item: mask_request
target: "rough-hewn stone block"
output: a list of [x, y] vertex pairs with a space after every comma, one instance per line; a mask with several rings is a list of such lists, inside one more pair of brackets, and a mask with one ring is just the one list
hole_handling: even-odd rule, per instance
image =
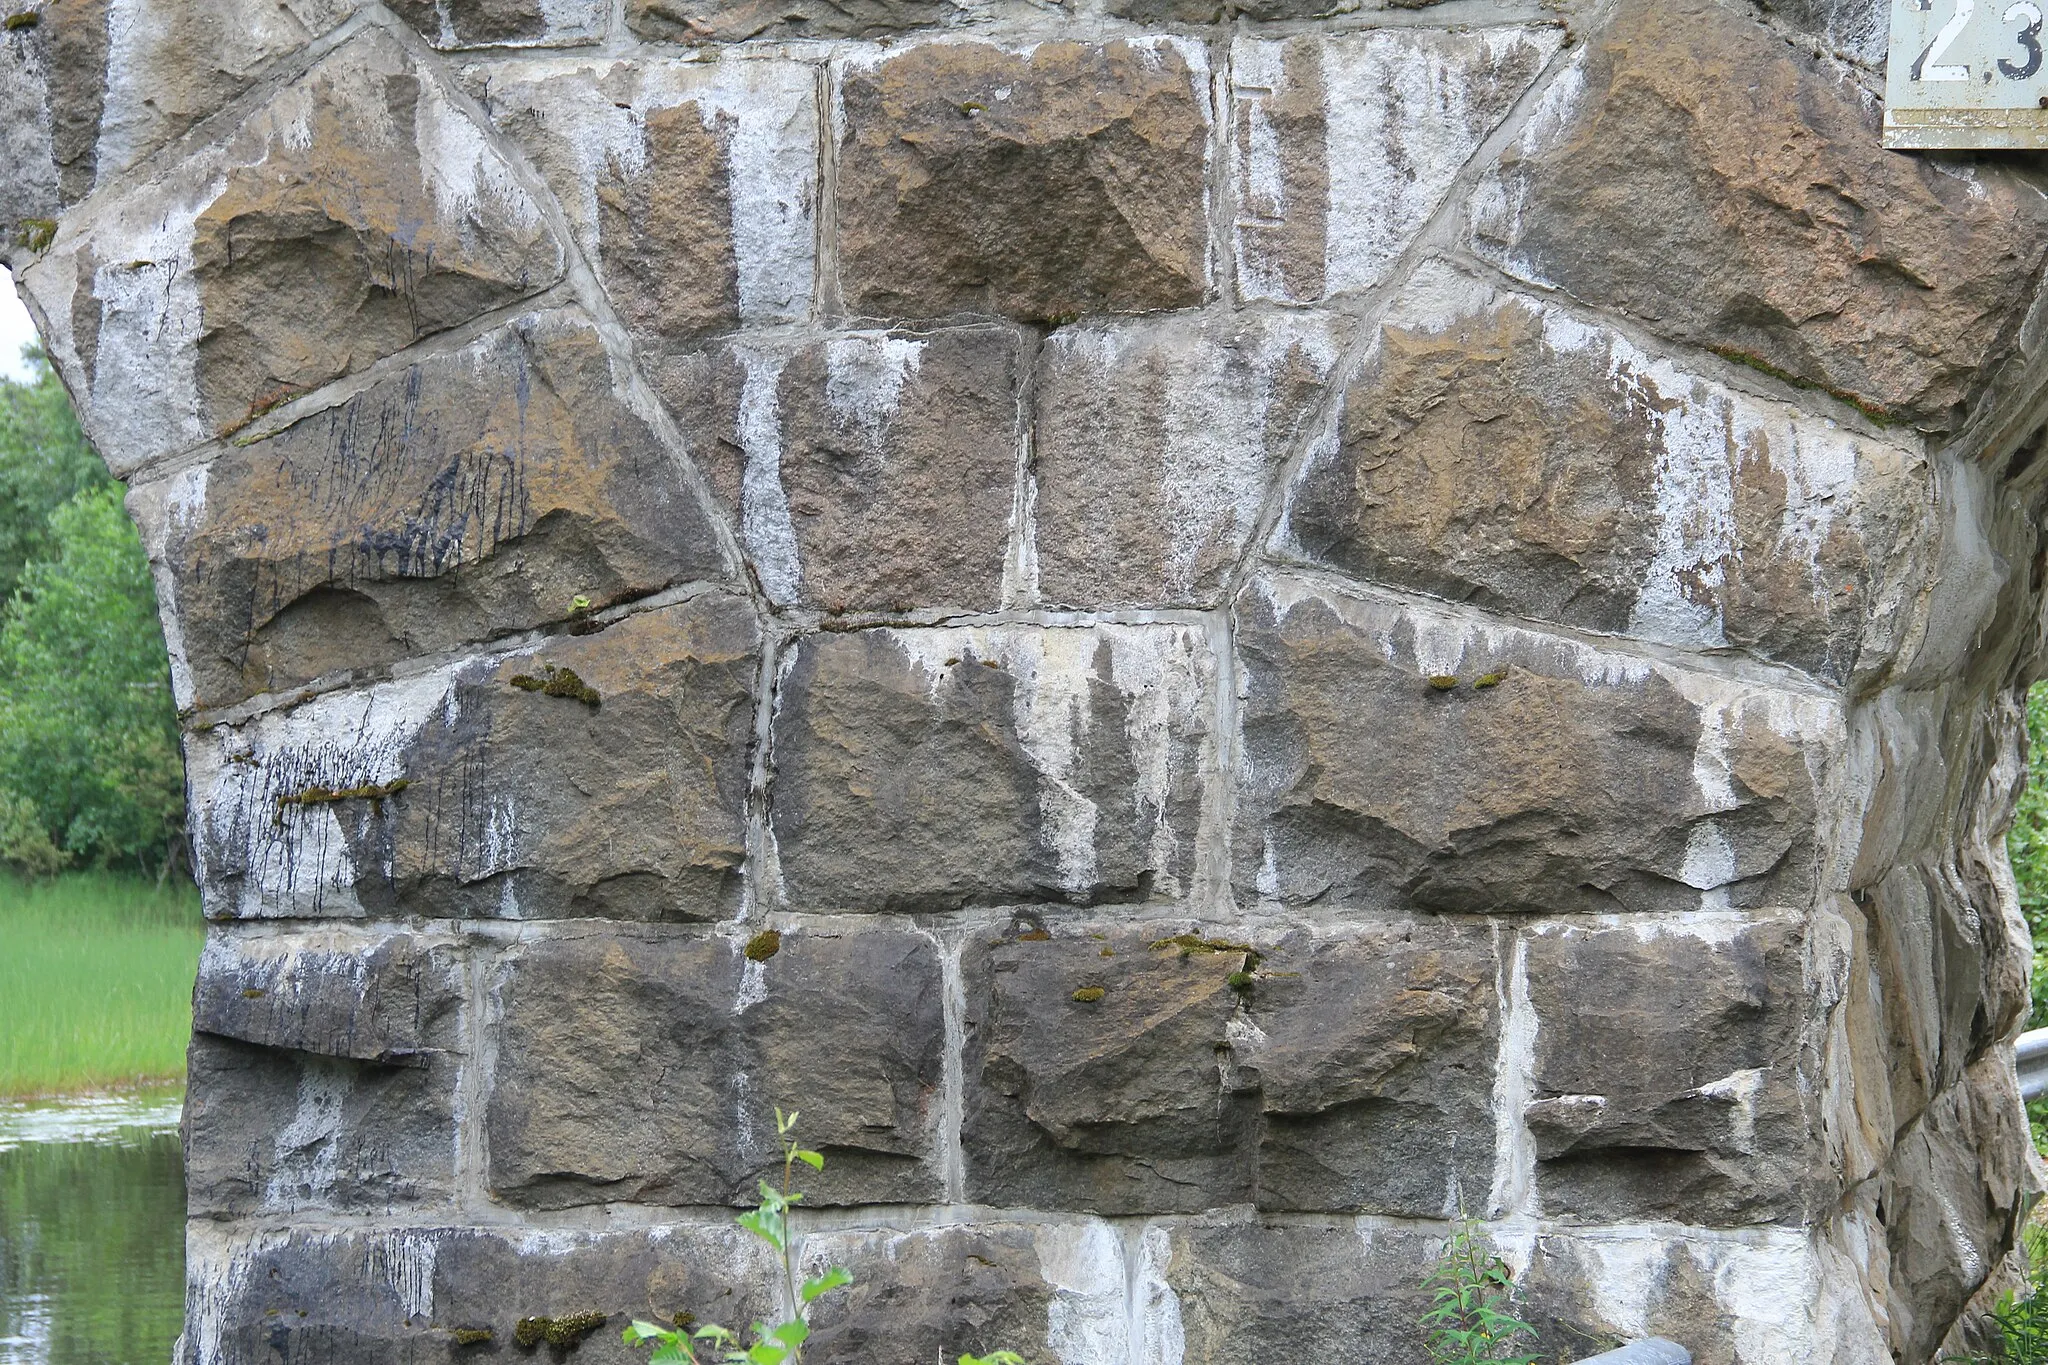
[[1010, 327], [977, 326], [918, 332], [852, 332], [790, 342], [751, 340], [658, 367], [656, 383], [683, 418], [694, 456], [732, 511], [757, 579], [774, 603], [812, 605], [834, 612], [942, 607], [987, 611], [1000, 607], [1018, 460], [1020, 340]]
[[409, 933], [379, 933], [325, 928], [288, 936], [213, 933], [202, 956], [195, 996], [186, 1110], [188, 1202], [192, 1213], [220, 1217], [310, 1209], [363, 1210], [451, 1199], [456, 1138], [453, 1104], [461, 1061], [462, 958], [454, 944]]
[[373, 29], [353, 39], [279, 91], [221, 143], [199, 150], [145, 187], [91, 210], [82, 232], [25, 273], [25, 282], [53, 322], [52, 348], [81, 384], [87, 432], [118, 474], [210, 435], [239, 428], [265, 408], [547, 286], [561, 275], [566, 257], [533, 196], [455, 100], [392, 39]]
[[1762, 10], [1797, 30], [1810, 35], [1836, 54], [1870, 66], [1880, 66], [1886, 62], [1890, 32], [1889, 25], [1891, 5], [1888, 0], [1756, 0]]
[[927, 42], [900, 52], [845, 60], [836, 70], [840, 143], [837, 200], [842, 289], [850, 311], [867, 315], [926, 318], [966, 310], [1057, 320], [1095, 311], [1132, 312], [1200, 303], [1207, 281], [1206, 195], [1208, 74], [1203, 48], [1175, 38], [1157, 37], [1095, 45], [1052, 40], [1017, 54], [983, 42]]
[[1238, 37], [1231, 54], [1233, 175], [1237, 199], [1234, 242], [1238, 288], [1245, 297], [1309, 303], [1385, 281], [1397, 258], [1444, 204], [1458, 172], [1531, 85], [1563, 40], [1559, 29], [1527, 27], [1454, 32], [1401, 28], [1325, 37], [1306, 35], [1285, 39]]
[[603, 0], [393, 0], [392, 10], [436, 47], [447, 49], [489, 45], [562, 46], [598, 41], [603, 36], [608, 13]]
[[1055, 331], [1041, 350], [1035, 389], [1034, 472], [1036, 483], [1034, 542], [1040, 597], [1048, 603], [1093, 608], [1151, 604], [1212, 605], [1255, 531], [1275, 473], [1315, 414], [1346, 329], [1330, 320], [1284, 314], [1240, 314], [1079, 325]]
[[181, 703], [214, 707], [339, 671], [366, 669], [569, 616], [579, 595], [595, 609], [685, 580], [723, 576], [722, 555], [713, 529], [661, 441], [632, 406], [599, 336], [579, 313], [555, 312], [524, 317], [452, 353], [427, 359], [326, 411], [136, 491], [133, 501], [178, 612]]
[[1425, 267], [1381, 330], [1372, 357], [1347, 390], [1338, 440], [1308, 467], [1292, 492], [1280, 542], [1291, 552], [1365, 577], [1514, 614], [1700, 649], [1739, 648], [1837, 682], [1879, 670], [1894, 657], [1914, 599], [1905, 584], [1921, 576], [1934, 495], [1930, 468], [1918, 453], [1710, 382], [1556, 306], [1489, 289], [1441, 267]]
[[530, 942], [510, 954], [495, 983], [497, 1064], [488, 1110], [490, 1185], [498, 1199], [529, 1208], [626, 1201], [676, 1204], [752, 1202], [757, 1178], [780, 1172], [774, 1110], [802, 1107], [804, 1143], [827, 1154], [826, 1170], [803, 1179], [808, 1203], [934, 1202], [942, 1196], [936, 1151], [944, 1033], [937, 945], [921, 933], [881, 931], [839, 936], [793, 930], [782, 933], [771, 956], [741, 940], [592, 934]]
[[737, 42], [756, 37], [789, 39], [870, 37], [934, 26], [960, 16], [965, 8], [956, 0], [627, 0], [627, 23], [640, 36], [650, 40], [692, 43]]
[[1134, 901], [1177, 895], [1192, 875], [1216, 664], [1202, 630], [1174, 625], [1048, 628], [1021, 626], [877, 630], [810, 636], [797, 644], [778, 698], [773, 738], [772, 828], [779, 848], [782, 898], [801, 910], [934, 910], [1022, 901]]
[[1302, 581], [1276, 577], [1255, 582], [1238, 602], [1243, 701], [1234, 858], [1240, 894], [1273, 903], [1364, 909], [1562, 913], [1804, 903], [1814, 888], [1815, 765], [1841, 741], [1840, 713], [1821, 697], [1738, 684], [1426, 607], [1339, 594]]
[[759, 648], [757, 623], [745, 600], [712, 593], [630, 618], [593, 635], [573, 636], [358, 691], [329, 694], [192, 742], [189, 761], [199, 814], [193, 837], [211, 912], [218, 916], [497, 915], [521, 919], [589, 915], [636, 919], [715, 919], [736, 905]]
[[432, 1055], [456, 1048], [457, 1013], [462, 997], [462, 960], [454, 946], [410, 933], [366, 933], [352, 929], [326, 928], [289, 935], [212, 933], [202, 954], [194, 994], [193, 1027], [198, 1031], [262, 1046], [390, 1065], [424, 1066]]
[[1542, 106], [1475, 199], [1475, 247], [1512, 273], [1623, 311], [1678, 339], [1741, 357], [1904, 419], [1941, 428], [1954, 423], [1983, 366], [2007, 350], [2018, 319], [2015, 302], [2034, 292], [2048, 238], [2048, 203], [2029, 185], [1989, 165], [1965, 168], [1881, 149], [1878, 104], [1852, 79], [1787, 44], [1736, 7], [1709, 0], [1630, 0], [1546, 92]]
[[1131, 929], [1038, 931], [970, 945], [963, 967], [968, 984], [968, 1093], [963, 1134], [970, 1198], [981, 1203], [1128, 1214], [1186, 1212], [1242, 1201], [1289, 1210], [1357, 1209], [1426, 1217], [1457, 1209], [1459, 1188], [1483, 1206], [1493, 1164], [1496, 965], [1487, 928], [1436, 921], [1374, 926], [1327, 940], [1296, 932], [1277, 940]]
[[819, 120], [815, 68], [794, 62], [732, 58], [720, 61], [517, 61], [476, 67], [471, 74], [498, 127], [521, 143], [552, 187], [616, 309], [642, 345], [681, 342], [739, 325], [800, 321], [810, 313], [814, 289]]
[[1525, 1118], [1535, 1143], [1537, 1200], [1545, 1214], [1610, 1224], [1658, 1218], [1697, 1226], [1800, 1220], [1834, 1200], [1827, 1186], [1806, 1047], [1814, 1034], [1800, 920], [1784, 918], [1737, 922], [1718, 917], [1695, 925], [1670, 921], [1619, 928], [1549, 926], [1528, 934], [1519, 966], [1534, 1019], [1534, 1069]]

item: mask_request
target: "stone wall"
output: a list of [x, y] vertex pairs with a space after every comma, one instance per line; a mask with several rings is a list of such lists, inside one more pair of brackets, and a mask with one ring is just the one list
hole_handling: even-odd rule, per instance
[[612, 1316], [576, 1359], [617, 1362], [626, 1314], [766, 1314], [767, 1266], [729, 1217], [773, 1149], [772, 1107], [796, 1105], [830, 1163], [810, 1195], [811, 1256], [857, 1275], [818, 1315], [817, 1361], [892, 1365], [1007, 1344], [1048, 1365], [1418, 1362], [1419, 1281], [1458, 1211], [1486, 1219], [1554, 1358], [1659, 1331], [1709, 1365], [1929, 1360], [1998, 1279], [2035, 1179], [2006, 1044], [2025, 1016], [2028, 950], [2001, 844], [2020, 772], [2021, 694], [2041, 651], [2046, 199], [2034, 161], [1878, 151], [1883, 0], [1248, 0], [13, 0], [0, 89], [8, 257], [152, 551], [186, 724], [195, 850], [212, 925], [197, 987], [189, 1101], [189, 1363], [511, 1359], [516, 1318], [594, 1310]]

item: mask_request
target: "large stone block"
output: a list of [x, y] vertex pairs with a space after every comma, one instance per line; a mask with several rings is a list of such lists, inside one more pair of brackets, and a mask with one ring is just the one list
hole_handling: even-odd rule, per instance
[[1205, 766], [1213, 761], [1211, 722], [1216, 665], [1204, 632], [1191, 625], [870, 629], [799, 640], [780, 685], [773, 731], [772, 829], [778, 845], [782, 900], [801, 910], [933, 910], [1028, 901], [1139, 901], [1177, 896], [1193, 876]]
[[862, 315], [929, 317], [969, 310], [1051, 321], [1097, 311], [1131, 312], [1198, 304], [1207, 286], [1208, 69], [1203, 49], [1191, 41], [1160, 37], [1093, 45], [1051, 40], [1017, 54], [983, 42], [926, 42], [898, 52], [846, 59], [837, 67], [836, 125], [841, 129], [837, 197], [841, 287], [849, 310]]
[[602, 0], [393, 0], [392, 10], [437, 48], [447, 49], [491, 45], [540, 46], [568, 46], [599, 41], [604, 35], [609, 7]]
[[1382, 329], [1369, 361], [1347, 390], [1337, 439], [1309, 465], [1292, 491], [1280, 543], [1290, 552], [1361, 576], [1513, 614], [1700, 649], [1741, 649], [1836, 682], [1876, 673], [1896, 656], [1932, 540], [1933, 475], [1921, 454], [1713, 383], [1557, 306], [1492, 289], [1436, 265], [1420, 271]]
[[1493, 1066], [1497, 1046], [1496, 969], [1490, 931], [1482, 925], [1435, 922], [1370, 926], [1338, 938], [1291, 933], [1276, 941], [1150, 930], [1030, 932], [970, 945], [962, 968], [967, 981], [967, 1095], [963, 1133], [969, 1197], [976, 1202], [1125, 1214], [1188, 1212], [1244, 1201], [1279, 1210], [1357, 1209], [1427, 1218], [1486, 1203], [1494, 1161]]
[[465, 1047], [461, 1032], [463, 960], [455, 944], [418, 935], [321, 929], [288, 936], [211, 934], [198, 971], [185, 1117], [188, 1205], [194, 1215], [283, 1214], [301, 1210], [376, 1210], [452, 1199], [456, 1139], [453, 1103]]
[[1894, 1352], [1902, 1359], [1930, 1359], [1960, 1312], [2006, 1251], [2017, 1242], [2020, 1223], [2038, 1193], [2037, 1161], [2008, 1052], [1999, 1047], [1977, 1059], [1958, 1082], [1933, 1099], [1924, 1113], [1901, 1133], [1881, 1188], [1879, 1207], [1889, 1254], [1890, 1327]]
[[738, 42], [757, 37], [781, 39], [872, 37], [933, 26], [961, 16], [965, 7], [957, 0], [627, 0], [626, 19], [632, 30], [643, 39], [689, 43]]
[[745, 549], [762, 589], [778, 605], [810, 605], [835, 613], [938, 607], [987, 612], [1000, 607], [1017, 475], [1022, 358], [1019, 335], [1007, 326], [975, 326], [916, 332], [851, 332], [798, 340], [753, 339], [658, 366], [655, 381], [691, 436], [692, 452], [735, 517]]
[[596, 634], [569, 637], [358, 691], [328, 694], [236, 727], [220, 726], [189, 744], [195, 852], [211, 915], [258, 917], [398, 915], [715, 920], [737, 906], [759, 652], [758, 624], [744, 599], [711, 593], [629, 618]]
[[0, 30], [0, 109], [7, 116], [0, 131], [0, 208], [7, 216], [0, 224], [0, 249], [28, 246], [35, 221], [52, 219], [90, 192], [97, 175], [99, 131], [105, 109], [109, 38], [109, 0], [53, 0], [19, 8], [34, 15], [34, 23]]
[[2048, 233], [2048, 203], [2024, 181], [1990, 165], [1962, 167], [1881, 149], [1878, 103], [1843, 72], [1788, 45], [1737, 7], [1707, 0], [1628, 0], [1545, 93], [1542, 105], [1475, 198], [1474, 247], [1512, 273], [1629, 314], [1666, 335], [1743, 359], [1896, 418], [1939, 428], [1955, 424], [1984, 367], [2006, 352], [2039, 277]]
[[1810, 1051], [1820, 1034], [1807, 978], [1802, 921], [1790, 917], [1745, 921], [1718, 916], [1707, 922], [1659, 921], [1624, 927], [1545, 926], [1529, 932], [1515, 972], [1523, 978], [1533, 1026], [1533, 1072], [1524, 1117], [1534, 1140], [1536, 1202], [1546, 1215], [1600, 1223], [1660, 1220], [1703, 1226], [1803, 1220], [1832, 1205], [1839, 1190], [1828, 1180]]
[[1166, 321], [1098, 322], [1057, 329], [1042, 347], [1034, 391], [1035, 559], [1041, 598], [1048, 603], [1090, 608], [1138, 605], [1212, 605], [1254, 533], [1276, 472], [1314, 416], [1347, 329], [1322, 317], [1253, 313], [1177, 317]]
[[1841, 744], [1841, 713], [1824, 697], [1743, 684], [1435, 608], [1342, 593], [1278, 576], [1252, 583], [1237, 605], [1243, 697], [1234, 854], [1239, 894], [1265, 902], [1356, 910], [1573, 913], [1804, 904], [1815, 888], [1816, 775]]
[[767, 954], [759, 941], [588, 932], [527, 943], [510, 953], [494, 980], [497, 1064], [487, 1110], [490, 1186], [497, 1199], [529, 1209], [622, 1201], [680, 1205], [752, 1202], [758, 1178], [780, 1175], [775, 1110], [802, 1108], [804, 1142], [827, 1155], [824, 1172], [803, 1177], [808, 1204], [934, 1202], [943, 1196], [937, 1147], [944, 1032], [937, 944], [923, 933], [880, 931], [843, 935], [789, 930]]
[[1341, 35], [1235, 39], [1231, 55], [1233, 181], [1237, 200], [1233, 236], [1238, 287], [1243, 297], [1307, 303], [1383, 283], [1401, 254], [1443, 205], [1461, 168], [1534, 82], [1563, 40], [1560, 28], [1522, 27], [1455, 31], [1397, 28]]
[[809, 316], [814, 290], [819, 125], [816, 69], [797, 62], [736, 58], [714, 61], [517, 61], [480, 66], [469, 73], [497, 127], [520, 142], [550, 184], [621, 318], [643, 347], [682, 342], [740, 325], [797, 321]]
[[[315, 1229], [244, 1232], [191, 1223], [187, 1239], [187, 1330], [182, 1340], [181, 1365], [260, 1365], [280, 1359], [347, 1361], [354, 1365], [439, 1365], [469, 1359], [560, 1358], [582, 1365], [646, 1365], [646, 1348], [626, 1348], [619, 1333], [633, 1317], [669, 1320], [678, 1312], [739, 1327], [777, 1313], [768, 1247], [725, 1220], [610, 1232], [462, 1227], [431, 1223], [399, 1230]], [[521, 1319], [598, 1313], [605, 1321], [569, 1348], [516, 1345]]]
[[212, 460], [138, 489], [130, 504], [143, 525], [177, 626], [181, 704], [216, 707], [339, 672], [361, 670], [569, 617], [579, 595], [598, 608], [684, 581], [723, 576], [723, 557], [713, 528], [663, 443], [633, 406], [598, 334], [579, 313], [553, 312], [523, 317], [453, 353], [431, 357], [263, 440], [225, 448]]
[[543, 289], [561, 276], [566, 258], [536, 199], [449, 92], [389, 37], [371, 28], [278, 91], [223, 141], [201, 148], [145, 186], [94, 206], [67, 227], [77, 229], [23, 276], [52, 326], [52, 348], [79, 398], [88, 433], [116, 472], [124, 475], [154, 457], [240, 427], [270, 406], [363, 367], [422, 338]]

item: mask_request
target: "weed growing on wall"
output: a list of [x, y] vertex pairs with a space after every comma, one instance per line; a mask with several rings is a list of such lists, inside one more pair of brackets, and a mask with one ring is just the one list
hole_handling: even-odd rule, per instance
[[1423, 1286], [1432, 1292], [1432, 1307], [1420, 1318], [1431, 1365], [1535, 1365], [1537, 1357], [1516, 1352], [1517, 1345], [1536, 1336], [1533, 1328], [1514, 1314], [1511, 1274], [1505, 1263], [1486, 1248], [1477, 1222], [1467, 1218], [1458, 1224]]
[[1998, 1330], [2000, 1350], [1995, 1353], [1946, 1357], [1942, 1365], [2048, 1365], [2048, 1231], [2037, 1225], [2029, 1225], [2022, 1236], [2029, 1269], [2024, 1288], [2004, 1294], [1991, 1316]]
[[[784, 1150], [781, 1188], [764, 1179], [758, 1185], [760, 1199], [755, 1208], [735, 1218], [740, 1225], [774, 1249], [780, 1259], [780, 1293], [786, 1319], [772, 1326], [756, 1321], [746, 1336], [717, 1324], [691, 1325], [679, 1319], [674, 1329], [636, 1319], [623, 1332], [627, 1345], [654, 1344], [650, 1365], [800, 1365], [809, 1335], [809, 1307], [827, 1293], [853, 1283], [850, 1271], [836, 1266], [798, 1283], [795, 1267], [800, 1263], [800, 1240], [791, 1229], [789, 1213], [803, 1195], [794, 1188], [794, 1169], [799, 1162], [821, 1172], [825, 1161], [823, 1154], [800, 1147], [793, 1136], [799, 1112], [776, 1110], [778, 1137]], [[1016, 1353], [1000, 1350], [985, 1357], [962, 1355], [958, 1365], [1027, 1365]]]

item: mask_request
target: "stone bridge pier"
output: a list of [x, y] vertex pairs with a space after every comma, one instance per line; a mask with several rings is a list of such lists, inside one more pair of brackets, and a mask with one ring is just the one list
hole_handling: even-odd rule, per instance
[[628, 1314], [743, 1322], [771, 1312], [765, 1255], [730, 1220], [773, 1155], [777, 1104], [830, 1159], [807, 1196], [808, 1255], [857, 1277], [819, 1308], [814, 1362], [914, 1365], [1007, 1345], [1039, 1365], [1403, 1365], [1421, 1360], [1422, 1279], [1455, 1218], [1483, 1219], [1553, 1360], [1658, 1332], [1710, 1365], [1929, 1362], [1998, 1290], [2036, 1179], [2008, 1044], [2026, 1015], [2029, 949], [2002, 843], [2023, 769], [2021, 697], [2043, 655], [2048, 203], [2035, 159], [1880, 151], [1881, 0], [10, 0], [0, 56], [0, 220], [14, 272], [152, 554], [186, 733], [193, 840], [208, 912], [187, 1103], [189, 1309], [181, 1365], [518, 1361], [517, 1319], [603, 1312], [576, 1365], [621, 1361]]

